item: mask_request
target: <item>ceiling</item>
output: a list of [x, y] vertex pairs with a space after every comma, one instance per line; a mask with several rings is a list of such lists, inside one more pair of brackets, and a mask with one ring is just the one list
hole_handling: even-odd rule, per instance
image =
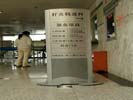
[[96, 1], [94, 0], [0, 0], [0, 10], [2, 13], [0, 15], [0, 31], [2, 34], [2, 31], [7, 31], [8, 29], [8, 32], [11, 31], [11, 27], [14, 27], [15, 25], [15, 30], [20, 31], [20, 28], [21, 30], [23, 26], [23, 29], [40, 29], [44, 28], [44, 10], [48, 9], [57, 8], [88, 8]]

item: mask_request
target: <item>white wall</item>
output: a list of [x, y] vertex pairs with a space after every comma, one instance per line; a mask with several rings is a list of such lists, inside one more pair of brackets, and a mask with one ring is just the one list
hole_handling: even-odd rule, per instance
[[[118, 5], [115, 10], [116, 29], [116, 35], [117, 33], [116, 40], [107, 41], [106, 31], [105, 18], [103, 17], [105, 19], [98, 18], [100, 23], [98, 27], [99, 35], [99, 42], [98, 46], [95, 46], [94, 50], [107, 50], [108, 54], [108, 70], [109, 72], [126, 79], [132, 81], [133, 81], [133, 26], [133, 0], [120, 0]], [[98, 17], [101, 16], [101, 12], [99, 11], [97, 11]], [[120, 19], [118, 19], [118, 17], [123, 17]]]

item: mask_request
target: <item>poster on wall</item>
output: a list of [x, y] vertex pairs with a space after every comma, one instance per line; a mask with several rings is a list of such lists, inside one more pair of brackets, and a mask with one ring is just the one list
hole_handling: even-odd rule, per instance
[[85, 23], [85, 14], [84, 10], [78, 9], [72, 9], [74, 10], [69, 9], [57, 10], [55, 9], [50, 11], [50, 31], [51, 53], [51, 57], [54, 58], [86, 58], [86, 40]]

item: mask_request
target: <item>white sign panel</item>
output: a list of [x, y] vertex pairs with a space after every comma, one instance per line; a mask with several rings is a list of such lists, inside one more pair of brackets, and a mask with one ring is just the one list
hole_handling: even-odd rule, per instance
[[55, 9], [50, 11], [50, 27], [51, 51], [51, 57], [54, 58], [86, 58], [86, 40], [85, 23], [85, 11], [80, 9]]

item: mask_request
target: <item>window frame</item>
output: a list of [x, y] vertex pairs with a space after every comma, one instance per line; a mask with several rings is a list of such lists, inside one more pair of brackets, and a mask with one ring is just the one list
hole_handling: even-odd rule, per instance
[[[95, 24], [95, 20], [97, 20], [98, 21], [97, 14], [96, 14], [91, 19], [92, 42], [93, 44], [98, 44], [98, 41], [99, 41], [99, 34], [97, 33], [98, 36], [98, 39], [95, 37], [96, 36], [95, 30], [97, 30], [98, 33], [98, 22], [97, 22], [97, 24]], [[96, 25], [96, 26], [95, 26]]]
[[[106, 35], [107, 41], [116, 40], [117, 36], [116, 31], [116, 26], [115, 13], [115, 9], [110, 10], [107, 14], [106, 12], [105, 16], [106, 28]], [[112, 12], [113, 14], [114, 26], [114, 32], [111, 34], [114, 34], [114, 36], [109, 38], [108, 35], [108, 29], [107, 20], [107, 16], [111, 14]]]

